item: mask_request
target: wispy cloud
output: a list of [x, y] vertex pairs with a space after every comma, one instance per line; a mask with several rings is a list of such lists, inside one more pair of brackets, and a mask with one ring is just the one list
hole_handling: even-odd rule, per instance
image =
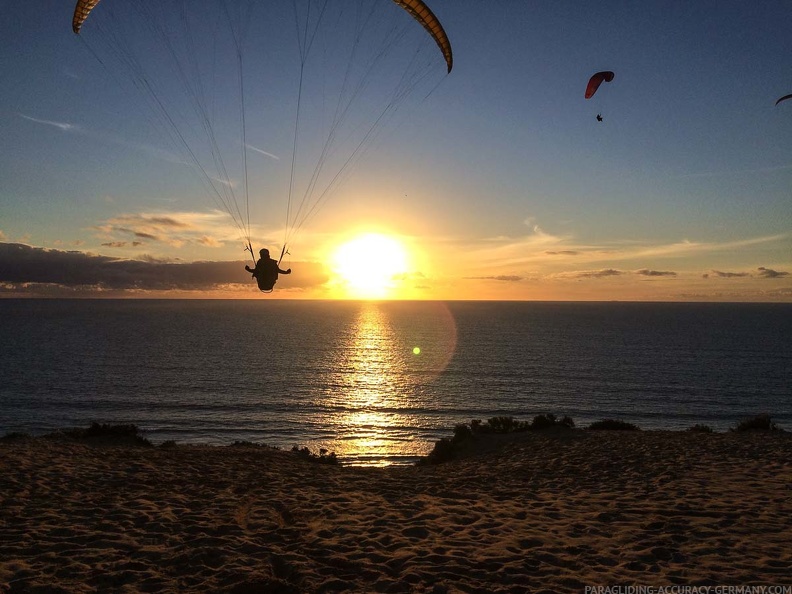
[[76, 125], [68, 123], [49, 120], [37, 118], [20, 113], [20, 117], [29, 121], [57, 128], [63, 131], [71, 131], [78, 132], [82, 130]]
[[237, 186], [236, 182], [226, 179], [220, 178], [215, 176], [211, 176], [210, 179], [215, 182], [232, 189], [235, 189]]
[[645, 269], [639, 269], [635, 273], [642, 276], [657, 277], [672, 276], [676, 276], [678, 273], [671, 271], [661, 271]]
[[275, 160], [280, 160], [280, 157], [274, 154], [261, 149], [249, 144], [244, 145], [251, 150], [271, 158]]
[[626, 272], [615, 269], [609, 268], [608, 269], [573, 271], [563, 272], [550, 275], [549, 278], [564, 279], [596, 278], [605, 278], [624, 275]]
[[[751, 272], [742, 271], [740, 272], [733, 272], [727, 271], [713, 270], [708, 273], [703, 274], [703, 278], [708, 278], [711, 276], [719, 278], [742, 278], [755, 276]], [[771, 279], [782, 278], [789, 276], [790, 273], [785, 271], [779, 271], [764, 267], [758, 267], [755, 277]]]
[[685, 239], [673, 242], [649, 244], [633, 240], [626, 240], [603, 243], [598, 245], [577, 242], [572, 235], [555, 235], [535, 226], [533, 233], [522, 237], [495, 237], [479, 239], [474, 245], [467, 244], [464, 249], [474, 261], [482, 265], [497, 265], [500, 269], [531, 266], [536, 267], [546, 266], [556, 268], [567, 258], [573, 258], [577, 265], [602, 263], [606, 264], [639, 260], [649, 261], [658, 258], [688, 258], [725, 252], [743, 250], [747, 248], [789, 240], [790, 234], [780, 234], [723, 242], [696, 241]]
[[135, 247], [143, 246], [143, 242], [135, 241], [131, 242], [121, 241], [114, 241], [110, 242], [103, 243], [100, 245], [104, 247], [117, 248], [124, 248], [128, 246]]
[[517, 275], [499, 275], [495, 276], [468, 277], [462, 277], [468, 280], [490, 280], [506, 282], [516, 282], [524, 280], [524, 277]]
[[179, 247], [187, 244], [193, 244], [209, 247], [220, 247], [224, 245], [224, 239], [238, 237], [239, 233], [229, 216], [225, 213], [216, 210], [208, 212], [134, 213], [121, 214], [94, 227], [107, 240], [103, 245], [112, 244], [113, 247], [120, 247], [128, 241], [127, 237]]
[[758, 267], [758, 276], [765, 278], [779, 278], [787, 276], [791, 273], [783, 271], [778, 271], [770, 269], [763, 267]]
[[549, 249], [567, 244], [572, 241], [572, 236], [564, 236], [554, 235], [545, 231], [537, 225], [533, 224], [531, 233], [524, 236], [515, 238], [507, 237], [493, 237], [480, 240], [477, 246], [465, 246], [471, 258], [481, 263], [490, 263], [505, 266], [520, 265], [525, 263], [539, 261], [546, 258], [545, 251], [556, 251]]
[[67, 132], [94, 139], [104, 143], [113, 144], [130, 148], [143, 152], [159, 160], [171, 163], [188, 166], [194, 166], [181, 158], [168, 151], [158, 147], [130, 141], [124, 138], [118, 136], [102, 133], [87, 129], [77, 124], [56, 121], [39, 118], [28, 115], [22, 113], [18, 113], [19, 117], [32, 122], [56, 128], [64, 132]]
[[792, 164], [788, 164], [782, 165], [769, 166], [741, 169], [724, 170], [703, 172], [695, 172], [677, 175], [680, 178], [704, 178], [715, 177], [750, 174], [757, 173], [767, 173], [792, 169]]
[[726, 242], [699, 242], [687, 240], [666, 244], [661, 244], [653, 246], [638, 246], [618, 252], [612, 255], [626, 259], [631, 259], [660, 256], [684, 256], [718, 252], [744, 248], [788, 239], [789, 234], [778, 234], [773, 235]]
[[222, 247], [223, 243], [215, 238], [205, 235], [200, 237], [196, 241], [200, 244], [209, 247], [217, 248], [218, 247]]
[[733, 272], [716, 270], [712, 270], [710, 273], [706, 273], [702, 276], [705, 278], [710, 278], [710, 276], [721, 278], [737, 278], [750, 277], [750, 272]]

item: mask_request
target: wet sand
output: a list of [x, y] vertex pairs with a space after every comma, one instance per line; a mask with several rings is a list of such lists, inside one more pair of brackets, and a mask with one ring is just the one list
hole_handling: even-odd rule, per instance
[[431, 467], [359, 468], [318, 464], [292, 454], [265, 448], [181, 446], [172, 449], [89, 445], [62, 439], [40, 438], [0, 441], [0, 592], [548, 592], [584, 592], [586, 586], [792, 585], [792, 433], [597, 432], [575, 431], [510, 435], [462, 460]]

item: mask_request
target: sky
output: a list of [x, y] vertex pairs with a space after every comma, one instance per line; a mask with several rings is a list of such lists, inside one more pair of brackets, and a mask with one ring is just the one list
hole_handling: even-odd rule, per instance
[[[122, 43], [113, 35], [125, 20], [117, 0], [102, 0], [77, 37], [71, 30], [73, 0], [16, 3], [0, 26], [0, 297], [139, 297], [295, 299], [379, 298], [394, 299], [720, 301], [792, 302], [792, 101], [774, 103], [792, 90], [792, 11], [787, 0], [674, 2], [479, 0], [427, 0], [454, 48], [451, 73], [429, 35], [392, 1], [367, 1], [412, 51], [393, 50], [393, 60], [415, 56], [421, 67], [382, 67], [367, 83], [373, 92], [352, 109], [355, 118], [339, 143], [356, 146], [353, 134], [377, 121], [376, 93], [408, 71], [427, 75], [367, 141], [328, 195], [311, 198], [317, 209], [299, 225], [289, 222], [300, 201], [289, 198], [299, 66], [292, 3], [266, 3], [266, 14], [246, 16], [244, 69], [245, 137], [239, 135], [239, 78], [218, 48], [223, 34], [196, 35], [189, 56], [207, 73], [204, 104], [219, 145], [247, 144], [247, 177], [239, 150], [227, 176], [219, 179], [209, 166], [197, 167], [179, 139], [201, 125], [180, 123], [191, 115], [177, 72], [140, 31], [130, 25]], [[345, 55], [331, 38], [318, 39], [308, 66], [317, 82], [302, 92], [305, 130], [325, 131], [328, 122], [308, 115], [311, 107], [324, 114], [343, 71]], [[264, 246], [277, 256], [288, 237], [288, 252], [280, 265], [293, 273], [281, 276], [273, 293], [262, 296], [243, 266], [252, 264], [234, 219], [207, 187], [235, 189], [235, 200], [250, 207], [240, 215], [256, 253]], [[137, 63], [120, 64], [116, 50], [138, 44], [151, 49], [145, 77], [135, 77]], [[295, 186], [306, 186], [310, 177], [300, 165], [315, 159], [311, 138], [300, 134]], [[604, 69], [616, 73], [589, 101], [583, 98], [589, 76]], [[209, 145], [189, 140], [200, 159], [213, 159]], [[362, 55], [376, 55], [375, 46], [364, 43]], [[348, 158], [342, 150], [328, 168]], [[249, 179], [246, 201], [241, 179]]]

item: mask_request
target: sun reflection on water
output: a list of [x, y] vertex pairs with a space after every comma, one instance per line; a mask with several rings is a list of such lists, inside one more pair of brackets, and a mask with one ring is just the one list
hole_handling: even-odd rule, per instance
[[418, 316], [408, 306], [391, 303], [369, 303], [362, 304], [356, 321], [340, 344], [334, 358], [335, 371], [326, 383], [328, 387], [321, 405], [325, 411], [324, 426], [333, 428], [335, 436], [322, 446], [334, 452], [341, 458], [364, 464], [381, 463], [382, 457], [399, 456], [418, 456], [427, 454], [427, 442], [417, 442], [414, 427], [423, 425], [421, 410], [429, 407], [432, 394], [428, 386], [445, 368], [453, 355], [456, 342], [456, 325], [445, 305], [437, 304], [436, 311]]

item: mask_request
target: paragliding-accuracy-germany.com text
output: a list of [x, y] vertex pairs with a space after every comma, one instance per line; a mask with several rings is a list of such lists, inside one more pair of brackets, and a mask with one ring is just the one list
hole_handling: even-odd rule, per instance
[[616, 586], [585, 586], [583, 594], [792, 594], [792, 585], [708, 585], [696, 586], [674, 585], [659, 586], [641, 585], [635, 585], [629, 586], [620, 585]]

